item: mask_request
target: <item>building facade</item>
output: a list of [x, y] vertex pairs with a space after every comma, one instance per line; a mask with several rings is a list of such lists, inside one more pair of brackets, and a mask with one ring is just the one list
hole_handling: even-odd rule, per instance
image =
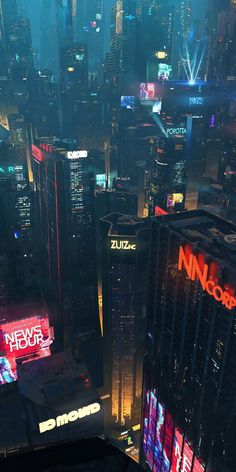
[[175, 215], [163, 216], [153, 221], [152, 228], [150, 261], [147, 342], [144, 364], [142, 452], [142, 462], [146, 469], [154, 471], [213, 472], [234, 470], [235, 453], [233, 444], [235, 432], [235, 383], [236, 367], [234, 361], [235, 339], [235, 321], [234, 312], [236, 303], [235, 292], [235, 226], [217, 217], [203, 211], [194, 211]]

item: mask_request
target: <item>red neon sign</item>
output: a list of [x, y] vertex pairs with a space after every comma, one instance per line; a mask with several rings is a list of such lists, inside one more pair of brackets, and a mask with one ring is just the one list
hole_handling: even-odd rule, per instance
[[20, 358], [22, 362], [28, 362], [35, 359], [50, 356], [51, 354], [50, 346], [53, 341], [53, 335], [52, 330], [49, 325], [49, 321], [47, 317], [35, 316], [33, 317], [0, 325], [0, 384], [12, 382], [17, 379], [17, 367], [16, 360]]
[[203, 290], [205, 291], [217, 301], [222, 303], [228, 310], [232, 310], [236, 305], [236, 298], [229, 291], [224, 289], [219, 285], [217, 285], [217, 281], [211, 274], [211, 270], [209, 265], [204, 262], [204, 257], [202, 253], [197, 257], [190, 252], [185, 250], [183, 247], [180, 247], [179, 255], [178, 268], [181, 271], [185, 269], [188, 276], [192, 281], [196, 281], [197, 277], [201, 284]]
[[44, 161], [44, 157], [42, 152], [39, 148], [32, 144], [32, 154], [36, 159], [36, 160], [40, 162]]
[[168, 213], [160, 207], [158, 206], [156, 206], [155, 209], [155, 216], [158, 216], [167, 215]]

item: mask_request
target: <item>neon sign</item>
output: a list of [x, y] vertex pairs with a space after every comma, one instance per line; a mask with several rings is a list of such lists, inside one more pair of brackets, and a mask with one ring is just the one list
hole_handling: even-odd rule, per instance
[[43, 334], [41, 325], [38, 325], [31, 328], [26, 328], [25, 330], [21, 329], [17, 330], [10, 334], [5, 334], [5, 340], [6, 344], [10, 346], [10, 352], [16, 351], [23, 350], [29, 347], [32, 347], [37, 345], [41, 347], [41, 343], [42, 344], [44, 340], [44, 336]]
[[[1, 167], [0, 168], [0, 173], [9, 173], [13, 172], [13, 173], [18, 169], [19, 169], [19, 167], [17, 168], [16, 168], [13, 166], [9, 166], [5, 168]], [[22, 170], [23, 168], [21, 165], [20, 168]]]
[[187, 129], [182, 127], [183, 128], [167, 128], [166, 132], [167, 132], [168, 135], [183, 135], [187, 133]]
[[111, 249], [116, 250], [136, 250], [136, 244], [134, 243], [132, 243], [127, 240], [117, 241], [119, 240], [111, 240]]
[[86, 158], [87, 158], [88, 154], [88, 151], [86, 150], [83, 150], [79, 151], [73, 151], [67, 152], [67, 158], [69, 159]]
[[34, 145], [32, 145], [32, 155], [35, 157], [37, 161], [42, 162], [44, 160], [44, 156], [41, 150], [42, 149], [40, 149]]
[[39, 423], [39, 430], [41, 434], [54, 429], [65, 425], [71, 422], [74, 422], [85, 417], [98, 413], [101, 409], [101, 405], [98, 403], [94, 403], [90, 405], [85, 407], [83, 407], [72, 411], [67, 414], [63, 414], [59, 416], [54, 419], [49, 419], [46, 421]]
[[185, 269], [189, 278], [194, 281], [198, 278], [201, 284], [203, 290], [207, 292], [211, 296], [218, 302], [221, 302], [228, 310], [232, 310], [236, 305], [236, 299], [234, 296], [230, 295], [228, 291], [224, 290], [221, 286], [217, 285], [209, 276], [209, 268], [208, 264], [204, 264], [203, 268], [200, 268], [197, 257], [192, 254], [189, 255], [188, 260], [183, 247], [180, 247], [179, 255], [178, 268], [181, 271]]
[[53, 342], [53, 330], [49, 325], [48, 317], [38, 316], [34, 316], [29, 318], [3, 324], [0, 325], [0, 351], [2, 355], [0, 358], [0, 385], [11, 382], [17, 379], [17, 365], [16, 361], [19, 357], [22, 362], [28, 362], [35, 359], [50, 356], [51, 354], [50, 346]]

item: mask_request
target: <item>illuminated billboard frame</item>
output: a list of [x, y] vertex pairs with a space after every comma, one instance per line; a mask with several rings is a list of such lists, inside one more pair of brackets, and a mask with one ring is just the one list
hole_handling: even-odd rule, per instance
[[165, 81], [169, 81], [171, 77], [172, 73], [172, 66], [168, 64], [164, 63], [159, 63], [158, 66], [158, 80]]
[[17, 359], [22, 362], [26, 362], [51, 355], [50, 345], [53, 343], [53, 331], [49, 324], [48, 317], [38, 316], [32, 317], [12, 322], [8, 322], [0, 325], [0, 351], [1, 355], [0, 360], [0, 385], [17, 380]]
[[136, 101], [136, 97], [134, 96], [121, 96], [121, 107], [124, 108], [128, 109], [133, 110], [135, 109]]
[[172, 193], [174, 194], [169, 194], [167, 197], [167, 208], [174, 208], [176, 204], [179, 204], [184, 202], [184, 194], [180, 193]]
[[158, 400], [158, 394], [157, 389], [153, 389], [146, 392], [144, 407], [143, 442], [143, 452], [147, 463], [153, 472], [158, 472], [161, 470], [167, 472], [204, 472], [204, 467], [198, 458], [194, 455], [193, 450], [182, 434], [180, 428], [176, 427], [173, 417], [167, 410], [164, 404]]
[[155, 83], [146, 83], [142, 82], [141, 84], [140, 82], [140, 88], [139, 92], [140, 100], [143, 101], [154, 101], [156, 97], [156, 88]]

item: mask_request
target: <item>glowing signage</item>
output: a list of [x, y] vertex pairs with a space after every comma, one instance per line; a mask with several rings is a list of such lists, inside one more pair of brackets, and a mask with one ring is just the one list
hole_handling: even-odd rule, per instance
[[121, 106], [122, 108], [131, 109], [135, 109], [136, 100], [135, 96], [121, 96]]
[[59, 427], [64, 426], [64, 425], [69, 423], [74, 422], [85, 417], [98, 413], [101, 409], [101, 405], [98, 403], [94, 403], [92, 404], [72, 411], [68, 413], [62, 414], [56, 417], [56, 419], [49, 419], [46, 421], [39, 423], [39, 430], [41, 434]]
[[161, 113], [162, 105], [162, 101], [160, 100], [158, 101], [156, 101], [153, 106], [152, 111], [153, 113], [157, 113], [159, 114]]
[[158, 80], [168, 81], [171, 77], [172, 73], [172, 67], [169, 65], [165, 63], [159, 63], [158, 66]]
[[183, 203], [184, 199], [184, 195], [181, 193], [172, 193], [174, 194], [169, 194], [167, 198], [167, 207], [170, 208], [174, 208], [176, 204], [178, 204]]
[[155, 216], [159, 216], [158, 217], [163, 215], [167, 215], [168, 213], [160, 207], [159, 206], [155, 206]]
[[88, 154], [88, 151], [86, 150], [81, 150], [79, 151], [71, 151], [67, 152], [67, 158], [70, 159], [87, 158]]
[[32, 145], [32, 154], [36, 159], [37, 161], [42, 162], [44, 159], [43, 153], [42, 153], [41, 149], [40, 149], [34, 145]]
[[0, 167], [0, 173], [14, 173], [18, 170], [22, 170], [24, 168], [21, 166], [16, 166], [18, 167], [13, 166], [9, 166], [7, 167]]
[[187, 129], [182, 127], [180, 128], [167, 128], [167, 130], [166, 131], [168, 135], [172, 135], [176, 136], [181, 135], [185, 135], [187, 133]]
[[44, 339], [43, 334], [41, 327], [41, 325], [38, 325], [31, 328], [26, 328], [25, 330], [21, 329], [15, 331], [11, 333], [6, 333], [5, 335], [5, 339], [6, 345], [9, 345], [10, 351], [10, 352], [22, 350], [26, 349], [28, 347], [32, 347], [37, 345], [41, 345]]
[[184, 437], [179, 428], [175, 427], [172, 415], [166, 409], [164, 404], [158, 401], [157, 389], [154, 389], [147, 392], [145, 401], [144, 410], [143, 445], [143, 450], [145, 455], [146, 461], [153, 472], [165, 471], [176, 472], [204, 472], [204, 467], [199, 460], [194, 454], [192, 449]]
[[204, 101], [203, 97], [189, 97], [189, 104], [190, 106], [197, 105], [203, 105]]
[[132, 250], [136, 250], [136, 244], [131, 242], [127, 240], [111, 240], [111, 249], [114, 250], [127, 250], [131, 251]]
[[188, 257], [183, 247], [181, 245], [179, 254], [178, 268], [181, 272], [184, 268], [188, 276], [188, 278], [194, 281], [198, 278], [201, 284], [203, 290], [207, 292], [211, 296], [218, 302], [221, 302], [228, 310], [232, 310], [236, 305], [236, 298], [227, 291], [217, 284], [209, 275], [209, 265], [204, 263], [205, 264], [200, 264], [198, 257], [190, 253]]
[[49, 325], [49, 321], [47, 317], [37, 316], [0, 325], [0, 352], [2, 353], [2, 357], [0, 357], [0, 384], [12, 382], [17, 379], [16, 363], [16, 359], [21, 358], [22, 362], [32, 360], [43, 357], [47, 357], [51, 354], [50, 347], [53, 341], [53, 335], [52, 330]]
[[157, 51], [155, 54], [155, 56], [159, 59], [165, 59], [167, 57], [167, 53], [164, 51]]
[[143, 100], [154, 100], [155, 98], [155, 83], [141, 83], [140, 86], [140, 99]]

